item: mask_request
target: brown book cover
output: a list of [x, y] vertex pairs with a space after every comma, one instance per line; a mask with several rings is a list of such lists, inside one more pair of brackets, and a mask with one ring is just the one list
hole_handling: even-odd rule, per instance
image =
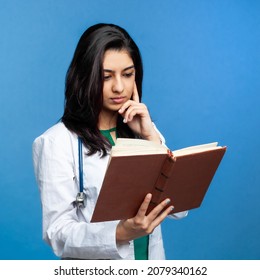
[[[133, 139], [129, 139], [129, 143], [123, 139], [123, 148], [116, 144], [119, 154], [114, 154], [112, 149], [111, 157], [94, 211], [91, 222], [96, 222], [127, 219], [135, 216], [143, 200], [147, 193], [152, 193], [152, 199], [148, 211], [149, 212], [159, 203], [166, 198], [171, 198], [171, 203], [174, 207], [173, 213], [189, 210], [200, 206], [204, 198], [210, 184], [227, 148], [225, 147], [218, 147], [217, 143], [195, 146], [173, 152], [169, 152], [165, 146], [157, 146], [155, 150], [151, 149], [153, 144], [149, 143], [147, 152], [144, 147], [149, 141]], [[127, 155], [121, 154], [120, 151], [136, 150], [136, 151], [131, 152]], [[142, 144], [138, 150], [138, 143]]]

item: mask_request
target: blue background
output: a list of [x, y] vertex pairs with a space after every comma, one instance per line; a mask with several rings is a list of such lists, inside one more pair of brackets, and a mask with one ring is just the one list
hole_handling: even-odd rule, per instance
[[111, 1], [27, 0], [0, 0], [0, 74], [1, 110], [0, 181], [1, 185], [0, 202], [0, 259], [56, 259], [51, 250], [41, 239], [41, 208], [38, 189], [34, 177], [31, 156], [31, 146], [34, 139], [59, 119], [63, 111], [65, 75], [79, 37], [88, 26], [100, 22], [116, 23], [127, 29], [140, 47], [143, 57], [145, 71], [143, 100], [148, 106], [155, 122], [166, 138], [168, 146], [174, 149], [214, 141], [228, 146], [228, 151], [212, 183], [201, 208], [191, 211], [188, 218], [178, 221], [167, 220], [163, 224], [163, 230], [167, 259], [260, 259], [260, 223], [259, 106], [260, 80], [259, 76], [260, 40], [260, 0], [235, 0], [137, 1]]

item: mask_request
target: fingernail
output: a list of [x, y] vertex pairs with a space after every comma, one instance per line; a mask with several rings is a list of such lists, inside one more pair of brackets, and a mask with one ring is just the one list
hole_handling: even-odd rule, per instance
[[167, 199], [166, 202], [166, 204], [169, 204], [170, 203], [170, 199]]
[[174, 210], [174, 206], [172, 206], [171, 209], [172, 212]]
[[127, 122], [126, 119], [123, 119], [123, 122], [126, 123]]

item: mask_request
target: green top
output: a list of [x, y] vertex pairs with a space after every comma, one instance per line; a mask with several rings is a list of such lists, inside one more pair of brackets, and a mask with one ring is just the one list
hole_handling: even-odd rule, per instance
[[[149, 235], [142, 237], [134, 240], [134, 247], [135, 259], [138, 260], [148, 260], [148, 253]], [[100, 130], [101, 134], [108, 139], [108, 140], [113, 147], [115, 144], [113, 139], [110, 133], [116, 131], [116, 127], [115, 127], [108, 130]], [[116, 136], [117, 138], [117, 133]]]
[[[100, 130], [101, 134], [109, 141], [112, 146], [116, 145], [115, 144], [115, 143], [111, 135], [111, 131], [112, 132], [116, 131], [116, 127], [106, 130]], [[116, 136], [117, 138], [117, 133]]]

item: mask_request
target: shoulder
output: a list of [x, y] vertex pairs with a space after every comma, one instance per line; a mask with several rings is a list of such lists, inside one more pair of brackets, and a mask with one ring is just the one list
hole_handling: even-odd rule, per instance
[[40, 138], [42, 138], [57, 139], [63, 138], [68, 136], [70, 132], [62, 122], [59, 122], [48, 129], [42, 134], [38, 137], [35, 139]]
[[64, 124], [65, 123], [59, 122], [51, 127], [33, 141], [36, 142], [40, 140], [48, 139], [49, 141], [56, 142], [63, 142], [70, 138], [72, 135], [73, 137], [73, 133], [68, 130]]
[[62, 122], [59, 122], [51, 127], [33, 141], [33, 150], [40, 150], [47, 147], [53, 146], [57, 147], [62, 150], [67, 150], [67, 147], [72, 145], [73, 140], [77, 138], [75, 134], [69, 131]]

